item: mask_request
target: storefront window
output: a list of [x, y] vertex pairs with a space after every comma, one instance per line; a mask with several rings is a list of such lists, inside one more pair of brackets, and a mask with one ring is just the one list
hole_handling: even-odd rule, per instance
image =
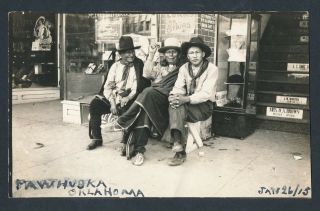
[[65, 14], [65, 60], [66, 82], [66, 96], [68, 100], [79, 99], [98, 92], [103, 80], [104, 65], [101, 58], [101, 49], [103, 46], [97, 43], [95, 39], [95, 15], [89, 14]]
[[175, 37], [181, 42], [189, 41], [191, 37], [200, 36], [204, 41], [208, 45], [212, 48], [212, 55], [208, 58], [213, 63], [214, 48], [215, 14], [133, 14], [99, 13], [97, 14], [63, 14], [64, 26], [65, 53], [63, 57], [64, 61], [64, 99], [69, 100], [79, 100], [97, 94], [101, 88], [108, 70], [115, 61], [120, 58], [116, 51], [120, 36], [124, 35], [133, 37], [134, 46], [142, 46], [136, 52], [136, 56], [144, 61], [147, 59], [149, 44], [153, 42], [163, 43], [164, 40], [169, 37]]
[[257, 59], [258, 57], [257, 52], [259, 40], [259, 29], [260, 25], [258, 16], [247, 14], [220, 14], [218, 20], [217, 57], [217, 65], [219, 69], [218, 92], [217, 97], [218, 99], [217, 103], [218, 107], [221, 107], [233, 109], [247, 109], [246, 112], [255, 113], [254, 100], [255, 102], [255, 81], [257, 65]]
[[58, 86], [58, 74], [56, 62], [57, 57], [56, 54], [56, 31], [55, 14], [51, 13], [27, 12], [13, 12], [9, 14], [10, 40], [9, 39], [10, 60], [9, 67], [12, 74], [12, 88], [25, 88], [56, 87]]

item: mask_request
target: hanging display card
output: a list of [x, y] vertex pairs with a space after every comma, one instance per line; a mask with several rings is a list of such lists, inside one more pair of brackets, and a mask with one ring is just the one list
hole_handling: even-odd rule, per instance
[[226, 103], [227, 105], [227, 91], [219, 91], [221, 92], [217, 92], [215, 97], [216, 99], [216, 105], [219, 107], [223, 107]]
[[307, 98], [305, 97], [300, 97], [284, 96], [276, 96], [276, 103], [281, 103], [292, 104], [307, 105]]
[[287, 66], [287, 71], [302, 71], [309, 72], [309, 64], [307, 63], [288, 63]]
[[299, 109], [280, 108], [275, 107], [267, 107], [266, 110], [266, 114], [267, 116], [276, 117], [285, 118], [298, 119], [302, 119], [303, 117], [303, 110]]

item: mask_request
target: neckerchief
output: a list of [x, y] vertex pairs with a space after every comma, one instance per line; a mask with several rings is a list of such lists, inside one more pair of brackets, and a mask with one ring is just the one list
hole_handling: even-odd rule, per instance
[[121, 89], [125, 89], [127, 82], [127, 81], [129, 74], [129, 69], [133, 66], [133, 62], [131, 63], [125, 64], [124, 68], [123, 69], [123, 73], [121, 81], [124, 81], [122, 86]]
[[204, 59], [202, 64], [197, 74], [194, 76], [192, 68], [192, 65], [190, 61], [188, 64], [188, 71], [191, 78], [191, 82], [190, 89], [188, 93], [188, 95], [190, 95], [194, 94], [196, 87], [196, 79], [200, 77], [204, 72], [207, 68], [208, 67], [208, 63], [209, 63], [207, 59]]

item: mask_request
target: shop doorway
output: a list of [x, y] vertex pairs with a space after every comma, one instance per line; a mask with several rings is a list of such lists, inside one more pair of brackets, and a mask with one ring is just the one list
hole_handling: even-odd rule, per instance
[[9, 14], [9, 72], [11, 77], [12, 87], [12, 104], [45, 101], [49, 100], [60, 99], [59, 76], [57, 61], [57, 16], [53, 13], [27, 12], [13, 12]]

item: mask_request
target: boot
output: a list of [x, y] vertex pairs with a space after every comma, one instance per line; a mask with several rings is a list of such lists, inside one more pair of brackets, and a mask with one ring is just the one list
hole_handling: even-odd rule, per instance
[[179, 152], [175, 153], [174, 157], [170, 159], [169, 158], [168, 165], [171, 166], [177, 166], [182, 164], [186, 159], [186, 152], [182, 151], [184, 152]]
[[100, 146], [102, 146], [102, 139], [92, 139], [91, 143], [87, 146], [87, 150], [92, 150]]

